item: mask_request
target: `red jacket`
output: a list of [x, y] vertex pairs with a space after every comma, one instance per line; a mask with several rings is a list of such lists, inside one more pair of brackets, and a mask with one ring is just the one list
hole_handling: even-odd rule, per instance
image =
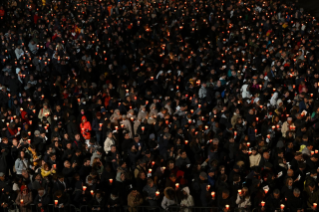
[[80, 124], [81, 133], [84, 138], [85, 140], [86, 138], [86, 140], [91, 138], [91, 133], [89, 132], [93, 129], [91, 129], [91, 125], [90, 122], [88, 122], [85, 116], [82, 116], [81, 120], [83, 121], [85, 119], [86, 120], [83, 124], [83, 122]]

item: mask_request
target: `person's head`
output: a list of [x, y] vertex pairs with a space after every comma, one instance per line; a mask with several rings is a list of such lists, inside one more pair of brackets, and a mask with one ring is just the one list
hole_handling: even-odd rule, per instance
[[60, 199], [61, 198], [63, 194], [61, 190], [59, 190], [55, 192], [55, 195], [57, 199]]
[[75, 135], [75, 140], [79, 141], [80, 139], [80, 134], [78, 133], [76, 134]]
[[176, 175], [173, 173], [171, 173], [169, 179], [173, 182], [177, 181], [176, 180]]
[[300, 152], [296, 152], [295, 157], [296, 160], [299, 161], [302, 159], [302, 153]]
[[59, 175], [58, 178], [58, 179], [60, 182], [64, 182], [64, 176], [63, 175]]
[[147, 185], [152, 188], [154, 186], [154, 182], [152, 178], [148, 178], [147, 181]]
[[139, 172], [138, 176], [141, 180], [145, 180], [146, 179], [146, 175], [145, 172]]
[[27, 186], [23, 185], [22, 185], [20, 189], [22, 194], [22, 195], [26, 195], [28, 192]]
[[243, 187], [242, 192], [243, 196], [248, 196], [249, 195], [249, 191], [247, 187]]
[[107, 133], [107, 137], [110, 138], [114, 137], [113, 136], [113, 133], [111, 131]]
[[69, 161], [65, 161], [64, 164], [65, 169], [66, 168], [70, 168], [71, 165]]
[[51, 153], [50, 155], [50, 159], [51, 161], [55, 161], [56, 159], [56, 155]]
[[222, 191], [222, 199], [228, 199], [230, 194], [229, 190], [226, 189]]
[[308, 185], [309, 190], [310, 192], [314, 192], [315, 188], [316, 187], [315, 182], [311, 181]]
[[286, 180], [286, 186], [288, 187], [292, 187], [293, 183], [293, 179], [290, 177], [289, 176]]
[[24, 159], [25, 155], [24, 151], [20, 151], [20, 159]]
[[114, 145], [111, 146], [111, 151], [112, 153], [116, 153], [116, 146]]
[[270, 156], [268, 151], [265, 151], [263, 154], [263, 158], [267, 160], [269, 160]]
[[293, 193], [293, 194], [297, 199], [300, 195], [300, 190], [298, 188], [294, 188]]
[[0, 172], [0, 180], [3, 181], [5, 180], [5, 174], [2, 172]]
[[185, 150], [183, 150], [182, 152], [181, 150], [181, 154], [180, 157], [184, 159], [188, 158], [187, 157], [187, 154]]
[[175, 165], [174, 161], [173, 160], [169, 160], [168, 163], [168, 169], [170, 170], [174, 169]]
[[225, 174], [226, 169], [224, 165], [221, 165], [219, 168], [220, 175], [221, 174]]
[[280, 197], [280, 193], [279, 189], [275, 189], [273, 192], [273, 194], [274, 198], [279, 199]]
[[40, 197], [43, 197], [45, 193], [45, 189], [42, 187], [41, 186], [38, 190], [38, 193]]

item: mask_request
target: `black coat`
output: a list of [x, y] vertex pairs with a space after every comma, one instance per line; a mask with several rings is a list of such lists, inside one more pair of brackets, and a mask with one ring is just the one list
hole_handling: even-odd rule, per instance
[[[34, 200], [33, 204], [35, 204], [36, 208], [38, 208], [40, 211], [41, 207], [44, 211], [49, 211], [48, 205], [51, 203], [51, 196], [50, 198], [49, 194], [45, 193], [47, 194], [43, 194], [45, 195], [41, 197], [38, 195], [37, 194]], [[43, 205], [40, 207], [38, 207], [38, 204], [40, 203]]]

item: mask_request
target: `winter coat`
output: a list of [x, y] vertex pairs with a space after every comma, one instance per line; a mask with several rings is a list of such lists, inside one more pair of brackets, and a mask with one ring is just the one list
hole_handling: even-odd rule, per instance
[[83, 121], [85, 118], [86, 122], [80, 124], [81, 134], [85, 140], [89, 140], [91, 137], [91, 132], [92, 130], [91, 125], [89, 121], [86, 120], [88, 119], [84, 116], [82, 116], [81, 120]]
[[142, 195], [140, 195], [140, 193], [138, 191], [134, 190], [130, 192], [127, 198], [127, 200], [129, 208], [129, 212], [137, 212], [138, 210], [138, 208], [134, 208], [139, 206], [142, 205], [143, 201]]
[[110, 150], [111, 152], [111, 146], [114, 145], [115, 145], [115, 141], [111, 138], [107, 137], [104, 143], [104, 150], [107, 155]]
[[238, 205], [238, 208], [245, 209], [247, 209], [248, 210], [251, 205], [252, 205], [250, 196], [242, 197], [238, 195], [240, 194], [237, 194], [236, 204]]
[[162, 208], [166, 210], [170, 209], [169, 208], [169, 206], [175, 205], [176, 203], [174, 199], [170, 199], [167, 194], [167, 190], [171, 189], [172, 191], [173, 189], [172, 187], [168, 187], [166, 188], [165, 188], [164, 192], [164, 196], [162, 201], [161, 204]]
[[25, 195], [27, 196], [23, 196], [21, 192], [20, 191], [15, 201], [17, 205], [21, 205], [20, 204], [21, 199], [23, 199], [23, 204], [25, 205], [21, 206], [20, 207], [20, 212], [31, 212], [31, 208], [30, 204], [31, 204], [33, 200], [32, 197], [32, 193], [30, 192]]
[[[181, 190], [184, 191], [187, 193], [187, 197], [186, 199], [182, 199], [180, 203], [181, 206], [184, 207], [193, 207], [194, 205], [194, 200], [192, 195], [190, 195], [190, 192], [189, 187], [185, 187]], [[187, 212], [191, 212], [193, 210], [191, 209], [186, 208], [181, 211]]]
[[261, 156], [258, 152], [256, 155], [250, 155], [249, 158], [250, 163], [250, 167], [259, 166], [260, 160], [261, 160]]

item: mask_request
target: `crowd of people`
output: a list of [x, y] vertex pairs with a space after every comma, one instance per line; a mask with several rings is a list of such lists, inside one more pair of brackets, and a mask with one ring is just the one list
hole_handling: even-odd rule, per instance
[[161, 209], [190, 212], [192, 206], [214, 208], [218, 211], [262, 211], [289, 210], [293, 212], [303, 212], [307, 209], [317, 210], [319, 199], [318, 179], [319, 121], [319, 58], [318, 25], [316, 18], [306, 13], [296, 3], [279, 1], [217, 0], [185, 0], [95, 1], [10, 0], [2, 3], [0, 7], [0, 135], [0, 211], [11, 211], [17, 206], [21, 212], [48, 211], [52, 206], [62, 212], [70, 204], [78, 208], [85, 205], [88, 211], [118, 210], [125, 205], [130, 212], [137, 212], [142, 205], [150, 210]]

